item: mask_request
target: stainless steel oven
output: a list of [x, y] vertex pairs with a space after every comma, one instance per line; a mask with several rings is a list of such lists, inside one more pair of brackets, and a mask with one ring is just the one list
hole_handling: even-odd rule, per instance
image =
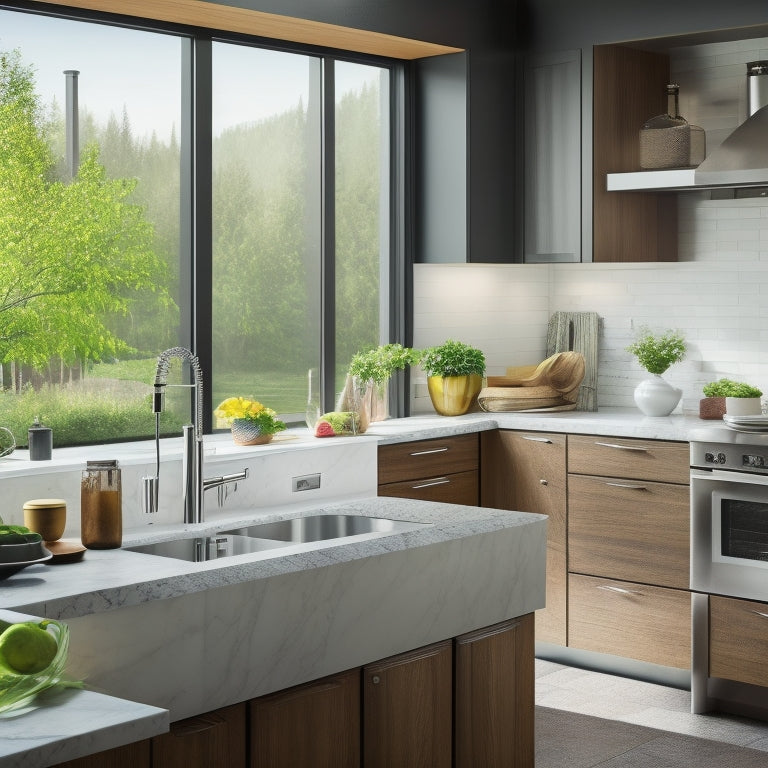
[[696, 430], [691, 441], [691, 590], [741, 598], [768, 601], [768, 434], [750, 433], [721, 428]]
[[706, 712], [713, 708], [764, 718], [768, 717], [768, 689], [709, 676], [709, 615], [711, 594], [740, 599], [768, 602], [768, 432], [748, 432], [721, 427], [693, 430], [690, 436], [691, 532], [692, 664], [691, 671], [691, 708], [694, 713]]

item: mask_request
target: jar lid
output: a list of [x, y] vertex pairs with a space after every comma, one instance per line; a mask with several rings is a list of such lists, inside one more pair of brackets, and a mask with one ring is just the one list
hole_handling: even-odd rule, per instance
[[66, 501], [62, 499], [48, 498], [42, 498], [40, 499], [35, 499], [27, 501], [23, 504], [23, 509], [61, 508], [62, 507], [66, 508]]

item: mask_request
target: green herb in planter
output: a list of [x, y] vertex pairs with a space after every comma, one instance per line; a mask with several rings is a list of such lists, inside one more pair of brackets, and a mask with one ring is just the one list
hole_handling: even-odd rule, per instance
[[661, 334], [655, 334], [644, 328], [635, 342], [627, 347], [628, 351], [636, 356], [640, 365], [651, 374], [662, 374], [673, 364], [683, 359], [686, 351], [686, 345], [683, 335], [677, 331], [668, 330]]
[[442, 344], [422, 350], [418, 361], [428, 376], [451, 377], [455, 376], [478, 375], [482, 376], [485, 371], [485, 358], [482, 351], [459, 341], [448, 340]]
[[404, 369], [415, 362], [417, 356], [414, 350], [404, 347], [398, 343], [391, 343], [368, 350], [356, 353], [352, 358], [348, 371], [349, 375], [358, 377], [363, 382], [371, 381], [378, 386], [385, 384], [395, 371]]
[[726, 378], [722, 378], [716, 381], [706, 384], [703, 388], [703, 394], [707, 397], [726, 397], [749, 398], [762, 396], [762, 391], [758, 388], [745, 383], [737, 382]]

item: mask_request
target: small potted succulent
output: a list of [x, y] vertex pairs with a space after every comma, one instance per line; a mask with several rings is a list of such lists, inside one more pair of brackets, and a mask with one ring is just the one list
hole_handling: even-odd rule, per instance
[[425, 349], [418, 353], [418, 361], [427, 375], [428, 390], [435, 410], [442, 415], [452, 416], [466, 413], [481, 390], [485, 366], [484, 353], [479, 349], [459, 341], [449, 339], [442, 344]]
[[[732, 416], [749, 415], [760, 415], [762, 410], [761, 397], [763, 393], [760, 389], [751, 385], [725, 378], [706, 384], [703, 388], [705, 399], [700, 402], [700, 418], [721, 418], [726, 413]], [[702, 410], [706, 415], [702, 416]]]
[[277, 418], [276, 412], [257, 401], [239, 397], [231, 397], [224, 400], [214, 411], [214, 416], [230, 425], [233, 441], [237, 445], [255, 445], [267, 443], [271, 441], [275, 433], [286, 429], [286, 423]]
[[682, 396], [682, 390], [671, 385], [660, 376], [673, 364], [683, 359], [686, 351], [685, 337], [679, 331], [667, 330], [660, 334], [655, 334], [647, 328], [642, 328], [636, 340], [626, 350], [636, 356], [638, 363], [653, 377], [640, 382], [634, 392], [634, 399], [639, 409], [647, 416], [667, 416], [674, 410]]

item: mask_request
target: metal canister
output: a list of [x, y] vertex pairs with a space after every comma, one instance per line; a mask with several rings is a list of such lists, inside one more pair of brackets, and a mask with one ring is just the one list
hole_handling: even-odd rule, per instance
[[81, 487], [81, 539], [84, 546], [91, 549], [104, 549], [119, 548], [122, 543], [122, 514], [121, 473], [116, 460], [87, 461], [86, 469], [82, 472]]
[[39, 418], [35, 417], [33, 425], [28, 428], [28, 443], [30, 458], [31, 461], [46, 460], [52, 459], [52, 430], [40, 423]]

